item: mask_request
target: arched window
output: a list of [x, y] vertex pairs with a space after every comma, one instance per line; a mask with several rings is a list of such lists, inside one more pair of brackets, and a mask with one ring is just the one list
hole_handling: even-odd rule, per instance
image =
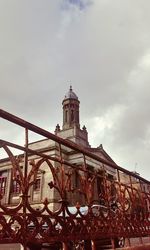
[[77, 109], [76, 114], [76, 118], [78, 124], [79, 122], [79, 111]]
[[65, 113], [65, 121], [67, 124], [68, 118], [68, 110], [66, 110]]
[[74, 110], [71, 110], [71, 122], [75, 121], [74, 120]]

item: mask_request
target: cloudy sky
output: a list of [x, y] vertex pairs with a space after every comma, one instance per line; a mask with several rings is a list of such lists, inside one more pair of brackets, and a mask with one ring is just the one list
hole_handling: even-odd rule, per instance
[[[149, 13], [150, 5], [150, 0], [24, 0], [0, 0], [0, 105], [2, 109], [21, 117], [48, 130], [53, 132], [57, 123], [62, 124], [62, 100], [71, 83], [81, 102], [80, 112], [81, 125], [86, 125], [89, 133], [89, 139], [91, 146], [95, 147], [102, 143], [104, 148], [117, 164], [132, 171], [137, 171], [145, 178], [150, 179], [150, 169], [149, 165], [150, 157], [150, 44], [150, 17]], [[22, 132], [8, 126], [0, 119], [0, 137], [17, 142], [21, 140]]]

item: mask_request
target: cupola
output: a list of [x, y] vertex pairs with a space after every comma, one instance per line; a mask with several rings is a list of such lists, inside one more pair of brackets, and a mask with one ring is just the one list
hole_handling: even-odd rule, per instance
[[70, 88], [68, 92], [66, 94], [64, 98], [62, 103], [63, 107], [63, 129], [67, 129], [75, 126], [79, 128], [80, 127], [79, 120], [79, 105], [80, 103], [77, 96], [74, 92], [72, 88], [72, 86], [70, 86]]

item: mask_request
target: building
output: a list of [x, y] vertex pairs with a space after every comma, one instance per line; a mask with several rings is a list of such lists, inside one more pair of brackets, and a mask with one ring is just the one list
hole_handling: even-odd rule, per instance
[[[115, 164], [111, 158], [106, 152], [101, 144], [96, 148], [92, 148], [89, 143], [88, 138], [88, 133], [86, 127], [84, 126], [80, 129], [80, 102], [77, 96], [72, 89], [71, 85], [69, 90], [66, 94], [62, 102], [63, 114], [63, 124], [61, 129], [58, 123], [55, 130], [55, 135], [56, 135], [62, 138], [73, 142], [80, 146], [81, 148], [85, 148], [89, 151], [114, 164]], [[32, 204], [35, 209], [40, 210], [42, 206], [42, 203], [46, 197], [51, 205], [51, 209], [53, 210], [57, 209], [60, 197], [57, 191], [53, 189], [50, 189], [50, 181], [53, 179], [52, 174], [49, 170], [49, 167], [44, 161], [39, 168], [38, 172], [32, 181], [33, 182], [28, 193], [29, 197], [30, 204]], [[17, 174], [18, 169], [15, 173], [12, 170], [12, 163], [6, 158], [1, 160], [0, 161], [0, 190], [3, 197], [2, 199], [2, 203], [8, 206], [14, 206], [19, 203], [21, 191], [21, 187], [19, 181], [20, 176], [21, 175]], [[60, 152], [58, 143], [49, 139], [43, 139], [45, 140], [36, 141], [29, 144], [29, 149], [36, 150], [41, 153], [54, 157], [59, 156]], [[79, 167], [84, 165], [84, 160], [82, 154], [63, 146], [63, 159], [70, 163], [75, 165], [77, 170], [78, 168]], [[68, 186], [67, 198], [70, 206], [75, 206], [77, 200], [84, 204], [84, 191], [87, 191], [83, 189], [83, 195], [77, 195], [77, 193], [72, 192], [71, 193]], [[91, 172], [96, 171], [103, 171], [104, 165], [99, 163], [95, 160], [89, 158], [85, 160], [88, 168]], [[78, 171], [75, 171], [71, 177], [71, 185], [70, 189], [81, 189], [82, 184], [83, 180], [79, 180], [79, 176]], [[33, 166], [33, 162], [36, 162], [40, 160], [40, 157], [36, 155], [29, 155], [28, 174]], [[108, 178], [112, 179], [116, 178], [116, 173], [114, 169], [108, 166], [105, 166], [107, 170]], [[20, 171], [23, 171], [24, 167], [24, 155], [18, 155], [18, 163]], [[100, 189], [100, 180], [99, 183], [95, 184], [95, 199], [96, 197], [97, 189]], [[54, 162], [52, 163], [58, 170], [58, 176], [59, 174], [59, 163]]]
[[[26, 143], [24, 147], [1, 140], [0, 145], [7, 153], [9, 157], [0, 160], [0, 239], [1, 243], [20, 243], [20, 245], [15, 245], [13, 249], [20, 249], [21, 245], [27, 245], [31, 249], [56, 249], [55, 247], [66, 249], [66, 247], [78, 246], [84, 242], [86, 249], [104, 249], [109, 243], [109, 249], [122, 246], [131, 246], [131, 241], [135, 238], [141, 241], [132, 244], [142, 244], [142, 235], [147, 240], [149, 233], [149, 192], [149, 182], [140, 177], [136, 173], [132, 173], [116, 165], [109, 155], [106, 152], [101, 144], [96, 148], [91, 147], [88, 140], [88, 132], [85, 126], [80, 127], [80, 101], [70, 85], [69, 91], [66, 94], [62, 102], [63, 114], [63, 120], [62, 129], [58, 123], [55, 129], [55, 135], [52, 134], [4, 111], [0, 110], [1, 117], [25, 128], [25, 138]], [[45, 136], [46, 139], [28, 143], [28, 130]], [[23, 153], [15, 156], [11, 151], [13, 147], [21, 149]], [[81, 235], [83, 231], [81, 230], [86, 230], [86, 234]], [[9, 245], [4, 248], [9, 250]]]

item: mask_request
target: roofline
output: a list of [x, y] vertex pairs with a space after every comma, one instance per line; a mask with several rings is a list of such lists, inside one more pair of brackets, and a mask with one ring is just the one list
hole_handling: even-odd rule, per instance
[[[91, 153], [90, 151], [86, 149], [82, 146], [67, 140], [61, 138], [39, 127], [20, 118], [5, 111], [1, 109], [0, 110], [0, 117], [1, 117], [24, 128], [28, 130], [32, 131], [45, 137], [53, 140], [63, 145], [81, 153], [86, 156], [90, 157], [100, 162], [118, 170], [124, 172], [129, 175], [137, 178], [149, 184], [150, 184], [150, 181], [147, 180], [132, 173], [132, 172], [121, 167], [116, 164], [112, 163], [111, 161], [105, 160], [95, 154]], [[0, 140], [1, 144], [6, 143], [4, 140]]]

